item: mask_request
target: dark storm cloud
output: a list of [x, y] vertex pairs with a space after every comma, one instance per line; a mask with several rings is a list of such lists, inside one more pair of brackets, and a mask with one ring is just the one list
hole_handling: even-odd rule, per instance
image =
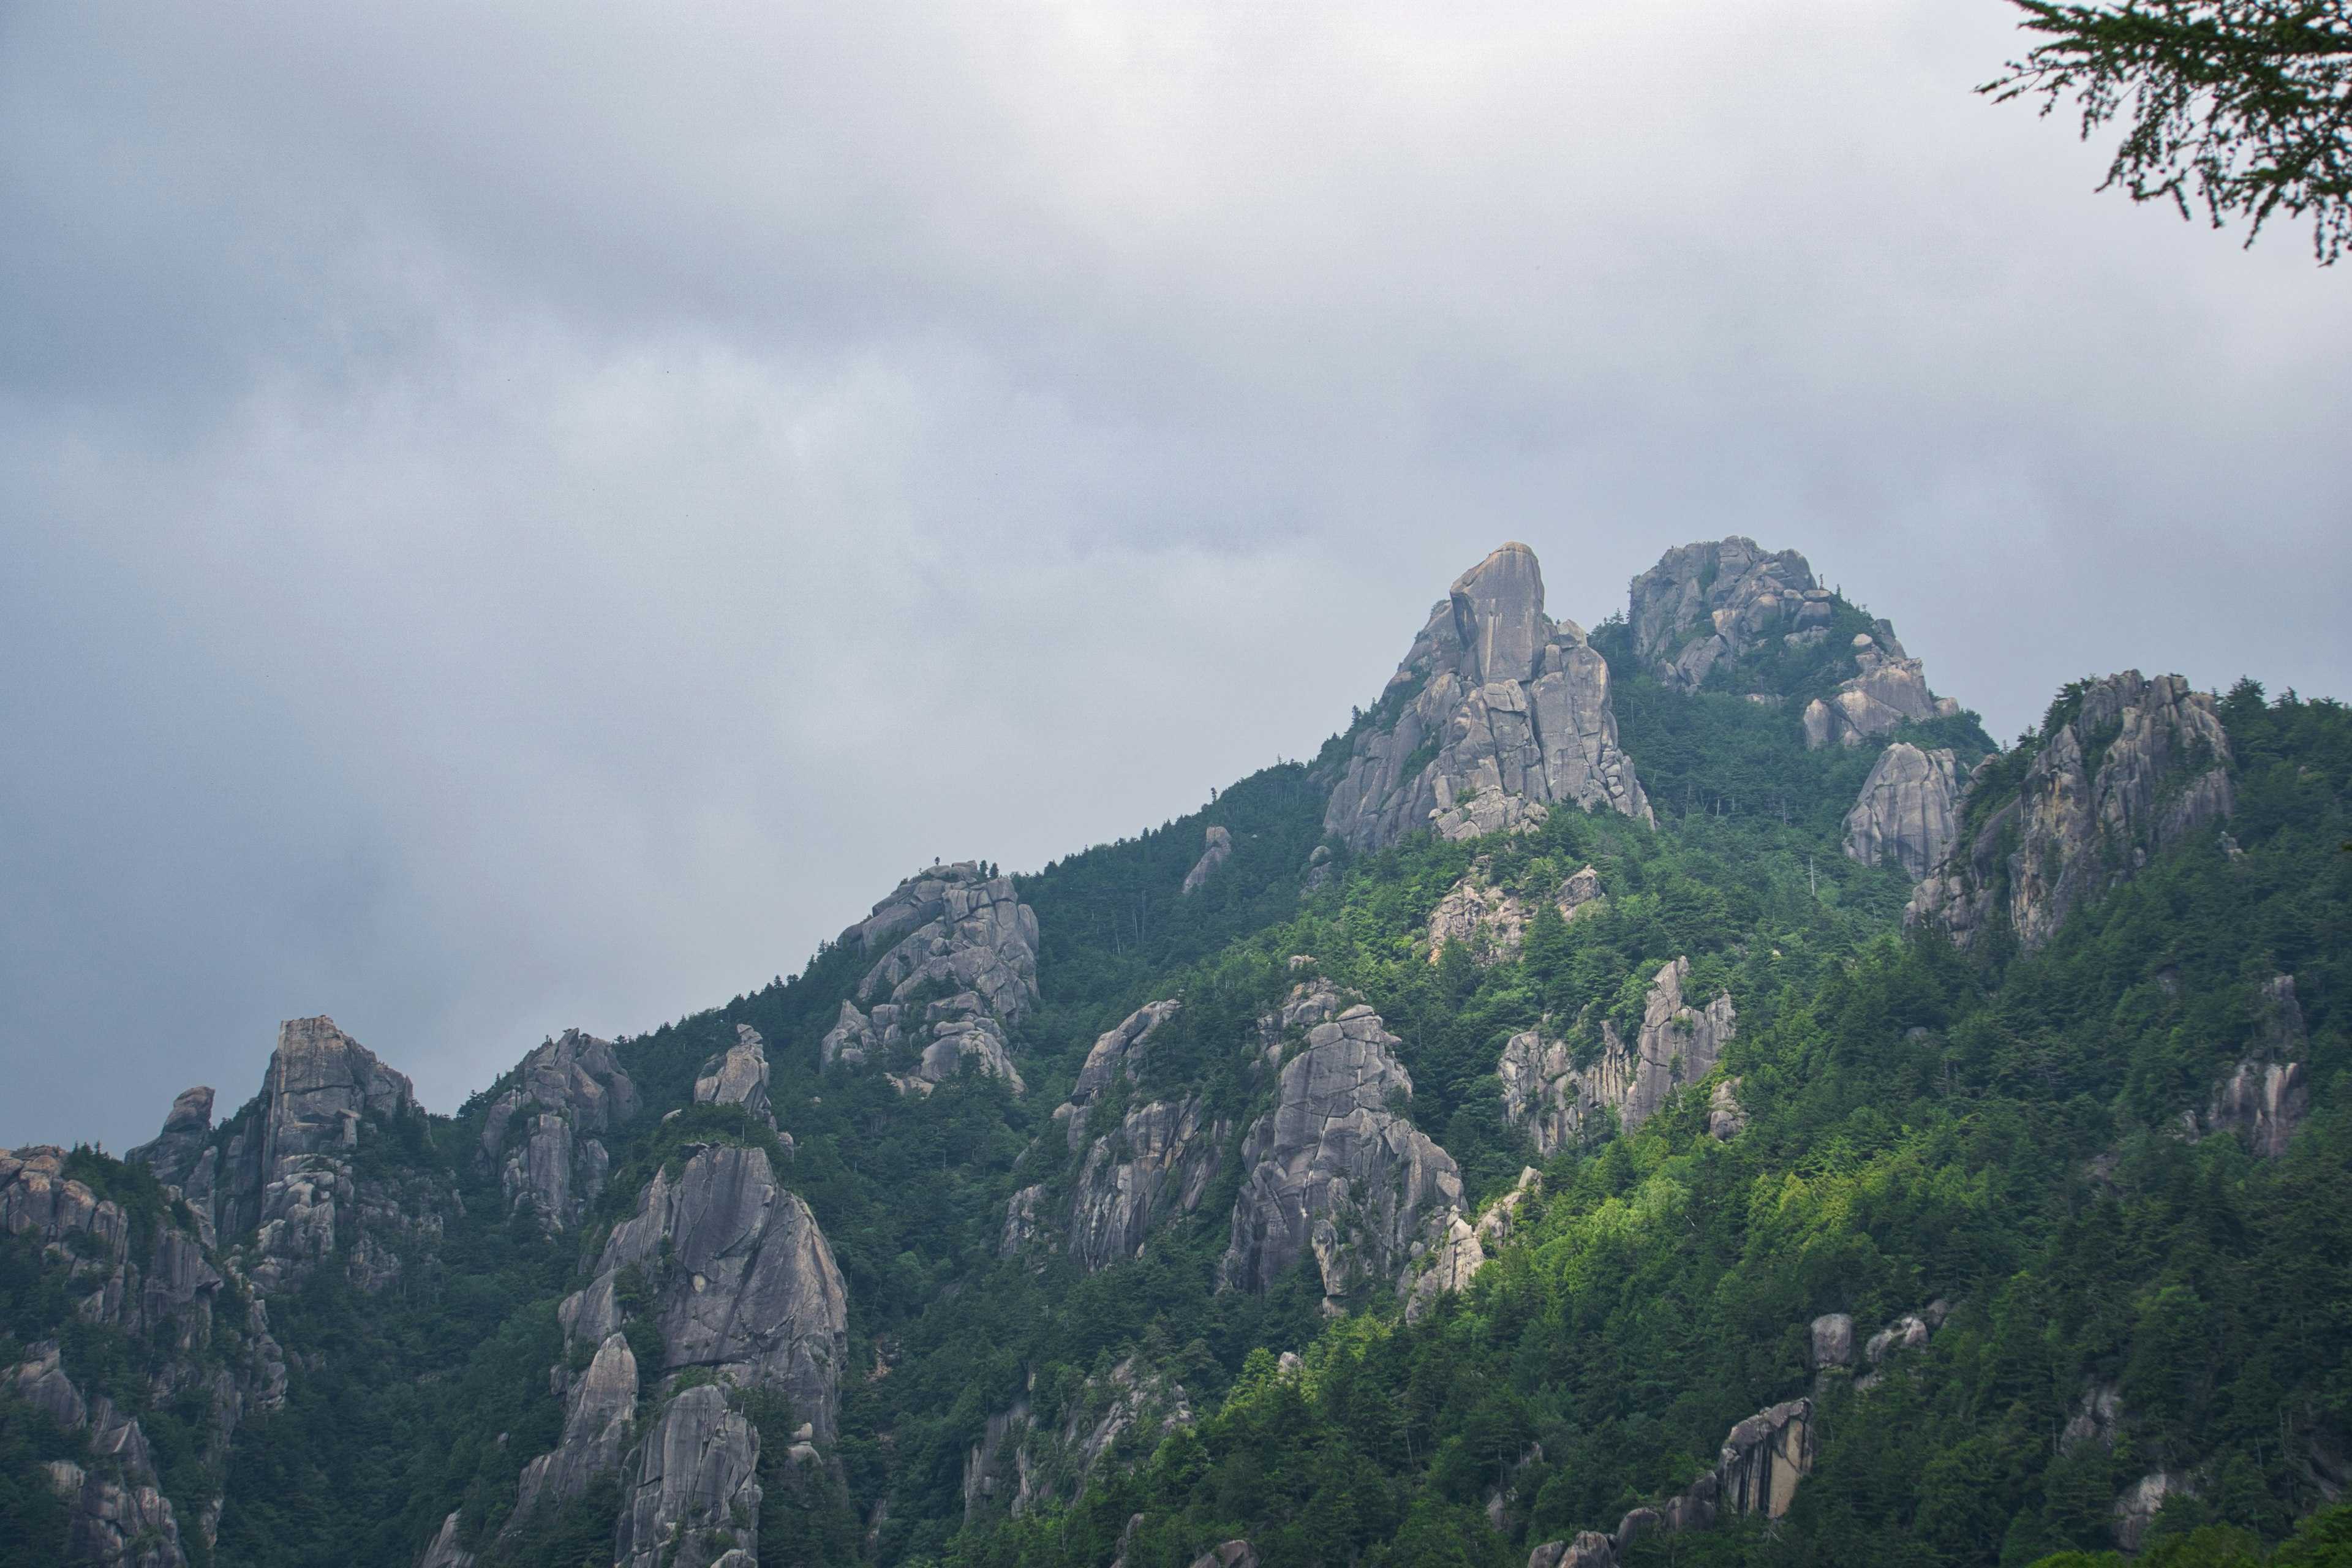
[[1541, 552], [1555, 612], [1595, 622], [1666, 545], [1737, 531], [1790, 547], [1897, 625], [1937, 683], [2014, 734], [2066, 678], [2126, 665], [2346, 690], [2347, 289], [2282, 237], [2256, 250], [2092, 192], [2101, 162], [2062, 127], [1971, 96], [2013, 45], [2000, 5], [1714, 3], [1675, 7], [705, 7], [684, 15], [612, 8], [14, 8], [0, 27], [0, 1140], [143, 1137], [186, 1082], [250, 1093], [279, 1017], [329, 1011], [448, 1108], [551, 1028], [637, 1029], [765, 981], [934, 854], [1026, 865], [1160, 821], [1274, 756], [1305, 754], [1379, 685], [1445, 582], [1505, 537]]

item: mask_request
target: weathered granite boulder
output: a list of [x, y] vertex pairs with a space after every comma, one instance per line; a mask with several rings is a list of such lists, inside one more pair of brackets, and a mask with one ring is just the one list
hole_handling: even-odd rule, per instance
[[1000, 1256], [1009, 1258], [1013, 1256], [1040, 1234], [1042, 1224], [1040, 1207], [1046, 1192], [1045, 1184], [1037, 1184], [1017, 1190], [1007, 1201], [1006, 1216], [1001, 1236]]
[[1189, 871], [1181, 886], [1180, 896], [1188, 896], [1205, 881], [1233, 854], [1233, 842], [1230, 830], [1222, 825], [1211, 825], [1205, 831], [1205, 848], [1201, 858]]
[[[1532, 919], [1528, 902], [1517, 892], [1490, 884], [1491, 864], [1483, 856], [1431, 911], [1428, 929], [1429, 958], [1433, 963], [1439, 962], [1447, 942], [1462, 942], [1480, 963], [1488, 963], [1517, 956]], [[1564, 919], [1572, 920], [1605, 906], [1597, 874], [1589, 865], [1566, 879], [1553, 895], [1553, 903]]]
[[1737, 1098], [1741, 1080], [1737, 1076], [1719, 1080], [1710, 1093], [1708, 1131], [1718, 1142], [1729, 1142], [1746, 1130], [1748, 1122], [1747, 1112]]
[[[1994, 778], [2015, 778], [2016, 756], [1989, 759], [1975, 773], [1962, 808], [1977, 826], [1965, 842], [1955, 842], [1937, 868], [1915, 889], [1905, 921], [1941, 924], [1964, 947], [1995, 921], [2007, 921], [2025, 952], [2040, 949], [2070, 914], [2131, 876], [2150, 856], [2229, 813], [2233, 802], [2231, 746], [2210, 694], [2194, 692], [2179, 675], [2147, 679], [2135, 670], [2069, 692], [2073, 712], [2055, 711], [2016, 784], [1995, 785]], [[1978, 791], [1998, 789], [1998, 797], [1979, 799]]]
[[1734, 1032], [1737, 1016], [1727, 992], [1700, 1008], [1688, 1004], [1683, 992], [1691, 969], [1685, 957], [1661, 966], [1645, 997], [1643, 1020], [1634, 1041], [1629, 1044], [1604, 1020], [1601, 1050], [1588, 1066], [1579, 1067], [1570, 1045], [1532, 1029], [1510, 1037], [1497, 1063], [1507, 1120], [1527, 1129], [1539, 1153], [1548, 1156], [1580, 1140], [1596, 1110], [1614, 1110], [1620, 1127], [1629, 1133], [1661, 1108], [1672, 1093], [1711, 1074]]
[[759, 1434], [747, 1417], [730, 1408], [724, 1389], [705, 1384], [678, 1394], [663, 1408], [635, 1457], [636, 1463], [626, 1482], [615, 1541], [614, 1568], [708, 1568], [734, 1552], [756, 1560], [761, 1489], [755, 1478], [760, 1447]]
[[502, 1170], [502, 1186], [509, 1211], [527, 1207], [551, 1228], [575, 1224], [600, 1194], [611, 1161], [602, 1136], [638, 1113], [641, 1100], [610, 1043], [572, 1028], [529, 1052], [516, 1070], [513, 1082], [493, 1100], [485, 1119], [478, 1156], [485, 1167]]
[[445, 1518], [437, 1533], [428, 1544], [418, 1563], [418, 1568], [473, 1568], [477, 1561], [476, 1554], [465, 1549], [459, 1540], [458, 1530], [461, 1515], [460, 1510], [453, 1510]]
[[1682, 689], [1697, 689], [1716, 661], [1738, 655], [1769, 637], [1819, 631], [1834, 617], [1834, 595], [1818, 584], [1804, 556], [1794, 551], [1768, 553], [1748, 538], [1734, 537], [1670, 549], [1654, 566], [1632, 581], [1628, 618], [1638, 658], [1665, 683]]
[[1370, 718], [1358, 731], [1349, 763], [1332, 790], [1325, 826], [1358, 850], [1381, 847], [1444, 816], [1449, 837], [1510, 830], [1539, 821], [1546, 804], [1604, 806], [1647, 820], [1652, 815], [1633, 768], [1618, 745], [1606, 662], [1572, 622], [1553, 623], [1544, 616], [1542, 579], [1532, 550], [1512, 542], [1459, 578], [1413, 644]]
[[1957, 805], [1958, 794], [1954, 752], [1948, 749], [1926, 750], [1899, 741], [1882, 751], [1844, 823], [1843, 847], [1848, 858], [1870, 866], [1893, 858], [1916, 882], [1940, 864], [1958, 833]]
[[984, 876], [978, 862], [937, 866], [902, 884], [866, 921], [845, 931], [840, 941], [877, 960], [857, 987], [856, 1001], [871, 1003], [870, 1013], [847, 1000], [820, 1047], [824, 1068], [882, 1065], [901, 1093], [927, 1094], [961, 1071], [966, 1058], [1021, 1093], [1026, 1088], [1009, 1054], [1007, 1027], [1023, 1017], [1036, 1000], [1037, 926], [1034, 912], [1016, 900], [1010, 879]]
[[1328, 1310], [1339, 1310], [1348, 1296], [1375, 1283], [1403, 1285], [1417, 1258], [1445, 1243], [1463, 1209], [1464, 1191], [1454, 1160], [1390, 1106], [1412, 1096], [1412, 1079], [1393, 1054], [1398, 1042], [1368, 1006], [1344, 1006], [1328, 988], [1315, 987], [1285, 1008], [1293, 1022], [1308, 1022], [1304, 1048], [1280, 1069], [1277, 1105], [1248, 1131], [1242, 1153], [1248, 1173], [1234, 1205], [1231, 1241], [1220, 1272], [1222, 1284], [1264, 1291], [1305, 1252], [1313, 1252]]
[[1853, 1318], [1848, 1313], [1830, 1313], [1815, 1318], [1810, 1328], [1810, 1363], [1815, 1370], [1852, 1366], [1854, 1352]]
[[127, 1151], [125, 1160], [146, 1163], [165, 1184], [177, 1184], [186, 1173], [210, 1137], [215, 1091], [207, 1086], [184, 1089], [175, 1100], [156, 1139]]
[[1737, 1424], [1727, 1436], [1713, 1477], [1717, 1485], [1720, 1505], [1737, 1513], [1762, 1513], [1776, 1520], [1787, 1512], [1799, 1482], [1811, 1471], [1814, 1456], [1811, 1401], [1801, 1399], [1774, 1405]]
[[2276, 975], [2260, 987], [2255, 1005], [2254, 1049], [2236, 1065], [2220, 1085], [2200, 1123], [2193, 1111], [2185, 1116], [2193, 1135], [2235, 1131], [2256, 1156], [2272, 1159], [2282, 1158], [2309, 1111], [2309, 1090], [2304, 1060], [2305, 1041], [2304, 1022], [2292, 975]]
[[1905, 722], [1955, 715], [1960, 710], [1955, 700], [1936, 697], [1927, 688], [1922, 662], [1905, 655], [1885, 621], [1877, 622], [1877, 635], [1859, 634], [1852, 640], [1857, 673], [1842, 683], [1829, 700], [1815, 699], [1808, 704], [1801, 720], [1809, 749], [1819, 749], [1832, 743], [1857, 746], [1872, 737], [1890, 732]]
[[585, 1370], [572, 1381], [562, 1442], [557, 1450], [532, 1459], [520, 1478], [518, 1499], [505, 1531], [509, 1534], [542, 1505], [552, 1505], [582, 1495], [594, 1477], [619, 1465], [633, 1440], [639, 1382], [635, 1361], [624, 1334], [617, 1331], [606, 1336]]
[[558, 1308], [568, 1342], [602, 1345], [625, 1326], [625, 1313], [617, 1293], [623, 1270], [633, 1269], [655, 1295], [647, 1310], [660, 1328], [667, 1356], [661, 1366], [635, 1370], [656, 1375], [702, 1366], [740, 1385], [767, 1387], [784, 1394], [823, 1442], [832, 1441], [846, 1337], [845, 1292], [832, 1250], [803, 1200], [779, 1184], [761, 1149], [723, 1145], [697, 1149], [676, 1177], [657, 1171], [632, 1217], [616, 1226], [600, 1255], [595, 1279]]
[[740, 1104], [755, 1118], [774, 1128], [774, 1120], [769, 1098], [770, 1070], [762, 1037], [748, 1025], [736, 1025], [737, 1043], [726, 1051], [707, 1060], [699, 1070], [694, 1090], [695, 1103]]

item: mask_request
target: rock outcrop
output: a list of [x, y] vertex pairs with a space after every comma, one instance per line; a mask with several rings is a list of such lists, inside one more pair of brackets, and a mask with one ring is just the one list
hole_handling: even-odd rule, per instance
[[839, 941], [877, 960], [821, 1043], [824, 1067], [884, 1065], [901, 1092], [926, 1094], [959, 1071], [966, 1058], [1020, 1093], [1025, 1087], [1009, 1055], [1006, 1027], [1024, 1016], [1036, 1000], [1037, 924], [1034, 911], [1018, 901], [1009, 878], [985, 876], [977, 861], [934, 866], [905, 882], [862, 923], [845, 931]]
[[30, 1358], [0, 1374], [0, 1384], [47, 1414], [65, 1431], [86, 1436], [91, 1462], [88, 1468], [70, 1460], [52, 1460], [45, 1467], [48, 1483], [68, 1511], [64, 1563], [116, 1568], [183, 1568], [186, 1562], [173, 1506], [160, 1489], [148, 1443], [137, 1421], [122, 1414], [103, 1395], [87, 1401], [61, 1369], [58, 1344], [47, 1341], [29, 1347]]
[[775, 1122], [769, 1097], [770, 1071], [762, 1037], [747, 1025], [737, 1024], [737, 1044], [706, 1061], [699, 1070], [694, 1089], [695, 1103], [740, 1104], [753, 1117], [774, 1129]]
[[1926, 750], [1897, 741], [1883, 750], [1862, 788], [1856, 805], [1844, 818], [1843, 848], [1848, 858], [1870, 866], [1890, 859], [1902, 866], [1915, 882], [1929, 874], [1943, 859], [1958, 833], [1958, 787], [1954, 752], [1948, 749]]
[[1234, 1205], [1230, 1247], [1220, 1268], [1222, 1284], [1264, 1291], [1303, 1254], [1312, 1252], [1328, 1311], [1341, 1310], [1348, 1298], [1374, 1284], [1406, 1285], [1414, 1262], [1447, 1242], [1463, 1209], [1464, 1189], [1454, 1160], [1391, 1106], [1413, 1092], [1410, 1076], [1393, 1054], [1398, 1042], [1368, 1006], [1348, 1005], [1326, 985], [1296, 991], [1279, 1018], [1306, 1028], [1305, 1047], [1281, 1068], [1276, 1106], [1248, 1131], [1242, 1152], [1248, 1173]]
[[1204, 1123], [1197, 1096], [1155, 1100], [1129, 1110], [1113, 1133], [1095, 1140], [1079, 1169], [1069, 1225], [1069, 1250], [1092, 1270], [1142, 1254], [1145, 1238], [1158, 1219], [1195, 1210], [1218, 1167], [1218, 1152], [1232, 1131], [1230, 1122]]
[[2277, 975], [2262, 984], [2256, 998], [2252, 1048], [2222, 1080], [2200, 1122], [2194, 1111], [2184, 1115], [2192, 1136], [2235, 1131], [2253, 1154], [2269, 1159], [2282, 1158], [2309, 1111], [2309, 1089], [2305, 1068], [2305, 1026], [2292, 975]]
[[657, 1325], [666, 1354], [662, 1366], [635, 1368], [638, 1374], [657, 1376], [699, 1366], [741, 1387], [764, 1387], [784, 1394], [823, 1442], [832, 1441], [846, 1337], [845, 1287], [828, 1245], [803, 1201], [777, 1183], [764, 1150], [721, 1144], [696, 1149], [674, 1180], [666, 1169], [656, 1173], [631, 1218], [615, 1226], [600, 1257], [594, 1279], [558, 1308], [568, 1343], [602, 1346], [625, 1327], [630, 1312], [621, 1291], [625, 1270], [652, 1299], [641, 1309]]
[[618, 1062], [611, 1043], [571, 1028], [529, 1053], [516, 1069], [513, 1082], [493, 1100], [484, 1121], [478, 1157], [485, 1168], [500, 1170], [509, 1211], [527, 1207], [552, 1229], [575, 1225], [600, 1194], [611, 1163], [604, 1136], [637, 1114], [641, 1101], [631, 1079]]
[[756, 1562], [761, 1489], [755, 1478], [760, 1449], [759, 1433], [747, 1417], [730, 1408], [724, 1390], [713, 1384], [682, 1392], [663, 1408], [640, 1448], [626, 1485], [615, 1540], [614, 1568], [706, 1568], [739, 1555], [744, 1568]]
[[2045, 944], [2067, 916], [2133, 874], [2152, 855], [2231, 810], [2231, 746], [2210, 694], [2196, 692], [2178, 675], [2146, 679], [2136, 670], [2069, 690], [2067, 707], [2055, 710], [2018, 778], [2016, 753], [1987, 760], [1973, 777], [1962, 808], [1969, 824], [1937, 869], [1915, 889], [1905, 920], [1941, 925], [1964, 947], [1996, 921], [2005, 921], [2028, 952]]
[[1512, 542], [1459, 578], [1415, 641], [1370, 717], [1360, 728], [1344, 773], [1332, 788], [1325, 826], [1358, 850], [1379, 848], [1434, 822], [1451, 837], [1507, 830], [1541, 821], [1548, 805], [1602, 805], [1648, 821], [1652, 814], [1632, 763], [1619, 747], [1606, 663], [1575, 624], [1547, 619], [1539, 569], [1532, 550]]
[[1804, 556], [1793, 551], [1767, 553], [1752, 540], [1738, 536], [1670, 549], [1654, 567], [1632, 581], [1628, 618], [1638, 658], [1664, 683], [1684, 690], [1697, 689], [1717, 660], [1734, 658], [1770, 637], [1819, 632], [1835, 617], [1835, 596], [1817, 582]]
[[597, 1475], [618, 1466], [633, 1442], [639, 1383], [635, 1361], [625, 1335], [616, 1331], [605, 1337], [584, 1371], [572, 1378], [562, 1443], [556, 1450], [530, 1461], [520, 1479], [517, 1501], [507, 1530], [512, 1531], [540, 1508], [580, 1497]]
[[1141, 1080], [1145, 1047], [1152, 1032], [1180, 1007], [1172, 998], [1148, 1004], [1097, 1037], [1081, 1068], [1074, 1086], [1071, 1100], [1053, 1114], [1065, 1123], [1069, 1147], [1076, 1152], [1085, 1140], [1088, 1112], [1123, 1073], [1132, 1081]]
[[[1532, 917], [1528, 903], [1518, 893], [1490, 884], [1491, 865], [1483, 856], [1431, 911], [1428, 928], [1429, 957], [1433, 964], [1441, 959], [1446, 943], [1460, 941], [1478, 962], [1490, 963], [1517, 955]], [[1597, 873], [1589, 865], [1566, 879], [1552, 895], [1552, 902], [1566, 921], [1598, 910], [1605, 905]]]
[[1572, 1538], [1545, 1542], [1530, 1551], [1528, 1568], [1617, 1568], [1637, 1538], [1656, 1532], [1706, 1530], [1723, 1513], [1781, 1518], [1791, 1505], [1798, 1485], [1814, 1466], [1813, 1405], [1808, 1398], [1775, 1405], [1735, 1425], [1722, 1447], [1716, 1466], [1659, 1508], [1638, 1508], [1624, 1515], [1614, 1532], [1583, 1531]]
[[1233, 842], [1230, 830], [1223, 826], [1212, 825], [1205, 831], [1205, 847], [1202, 855], [1188, 873], [1181, 886], [1181, 896], [1188, 896], [1205, 881], [1233, 854]]
[[1904, 723], [1957, 715], [1959, 710], [1955, 700], [1936, 697], [1927, 688], [1922, 662], [1905, 655], [1889, 625], [1876, 622], [1876, 635], [1858, 634], [1852, 641], [1857, 673], [1842, 683], [1829, 700], [1814, 699], [1805, 709], [1801, 720], [1809, 749], [1818, 749], [1831, 744], [1859, 745], [1870, 738], [1892, 731]]
[[1145, 1367], [1131, 1354], [1103, 1373], [1088, 1377], [1067, 1405], [1058, 1426], [1039, 1419], [1025, 1398], [987, 1420], [980, 1441], [967, 1451], [963, 1473], [964, 1518], [969, 1524], [998, 1503], [1015, 1520], [1045, 1503], [1083, 1496], [1092, 1471], [1124, 1438], [1132, 1438], [1129, 1451], [1147, 1455], [1162, 1434], [1194, 1419], [1181, 1384]]
[[1539, 1153], [1547, 1157], [1583, 1138], [1596, 1110], [1612, 1110], [1621, 1129], [1629, 1133], [1658, 1110], [1676, 1089], [1703, 1080], [1713, 1071], [1734, 1032], [1737, 1016], [1727, 992], [1702, 1006], [1692, 1006], [1684, 994], [1691, 966], [1685, 957], [1661, 966], [1645, 996], [1643, 1024], [1630, 1045], [1607, 1020], [1601, 1025], [1601, 1048], [1589, 1065], [1579, 1067], [1571, 1045], [1532, 1029], [1510, 1037], [1498, 1061], [1507, 1120], [1527, 1129]]
[[210, 1087], [196, 1087], [183, 1091], [175, 1100], [156, 1139], [128, 1150], [123, 1159], [147, 1164], [163, 1183], [177, 1184], [185, 1175], [210, 1139], [215, 1092]]

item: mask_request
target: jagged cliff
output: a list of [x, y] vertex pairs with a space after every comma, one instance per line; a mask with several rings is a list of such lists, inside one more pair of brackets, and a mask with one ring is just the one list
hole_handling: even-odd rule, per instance
[[509, 1207], [527, 1208], [554, 1229], [575, 1224], [602, 1191], [611, 1160], [603, 1136], [636, 1115], [641, 1104], [634, 1083], [614, 1056], [612, 1044], [571, 1028], [525, 1056], [509, 1087], [494, 1100], [487, 1113], [480, 1140], [480, 1157], [485, 1166], [499, 1169]]
[[[1573, 1146], [1590, 1131], [1596, 1111], [1611, 1111], [1619, 1128], [1630, 1133], [1658, 1110], [1675, 1089], [1703, 1081], [1713, 1072], [1734, 1032], [1736, 1015], [1727, 992], [1701, 1006], [1691, 1006], [1683, 991], [1691, 970], [1688, 958], [1679, 957], [1659, 968], [1645, 995], [1643, 1017], [1633, 1042], [1625, 1041], [1608, 1019], [1600, 1024], [1600, 1049], [1581, 1067], [1570, 1042], [1546, 1037], [1541, 1029], [1523, 1031], [1509, 1038], [1496, 1065], [1506, 1120], [1527, 1130], [1539, 1153], [1547, 1156]], [[1735, 1117], [1735, 1103], [1727, 1101], [1717, 1110]]]
[[1736, 657], [1769, 637], [1822, 636], [1834, 616], [1833, 594], [1819, 584], [1804, 555], [1791, 550], [1768, 554], [1750, 539], [1735, 536], [1717, 542], [1698, 542], [1668, 550], [1654, 567], [1632, 581], [1628, 618], [1638, 658], [1671, 687], [1696, 690], [1717, 661]]
[[2070, 914], [2146, 864], [2150, 855], [2229, 813], [2232, 800], [2231, 745], [2210, 694], [2194, 692], [2179, 675], [2147, 679], [2135, 670], [2071, 689], [2033, 743], [1980, 764], [1967, 791], [1962, 835], [1912, 897], [1906, 921], [1937, 923], [1965, 947], [1996, 922], [2006, 924], [2027, 952], [2043, 946]]
[[1325, 826], [1356, 849], [1378, 848], [1425, 826], [1464, 838], [1538, 820], [1549, 804], [1602, 806], [1647, 820], [1651, 812], [1632, 763], [1619, 748], [1606, 663], [1577, 625], [1547, 618], [1540, 571], [1532, 550], [1511, 542], [1464, 574], [1433, 613], [1370, 716], [1360, 723], [1344, 772], [1332, 787]]
[[1843, 847], [1847, 857], [1868, 866], [1892, 859], [1917, 881], [1940, 864], [1957, 834], [1958, 787], [1954, 752], [1948, 748], [1927, 750], [1898, 741], [1881, 752], [1843, 824]]
[[1037, 999], [1035, 913], [1019, 902], [1009, 878], [983, 876], [977, 861], [934, 866], [904, 882], [862, 922], [844, 932], [840, 943], [876, 962], [856, 988], [856, 1001], [872, 1004], [867, 1013], [847, 999], [822, 1047], [824, 1065], [864, 1066], [875, 1061], [903, 1068], [890, 1076], [904, 1093], [929, 1093], [969, 1059], [1020, 1093], [1025, 1087], [1008, 1053], [1006, 1026], [1024, 1016]]

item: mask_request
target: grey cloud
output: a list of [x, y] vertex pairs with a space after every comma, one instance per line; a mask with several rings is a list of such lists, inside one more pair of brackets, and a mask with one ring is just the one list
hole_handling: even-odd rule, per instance
[[1737, 531], [1792, 547], [1902, 628], [1937, 682], [2014, 734], [2063, 679], [2124, 665], [2346, 689], [2346, 286], [2284, 243], [2255, 250], [2092, 192], [2099, 150], [1969, 93], [2013, 47], [2002, 5], [1715, 1], [1684, 7], [702, 7], [659, 22], [625, 8], [14, 8], [0, 27], [0, 1140], [144, 1137], [184, 1083], [249, 1090], [278, 1017], [330, 1011], [447, 1108], [551, 1028], [638, 1029], [788, 971], [915, 862], [972, 853], [1020, 867], [1161, 820], [1276, 754], [1302, 755], [1373, 692], [1443, 584], [1504, 537], [1537, 545], [1557, 612], [1596, 622], [1666, 544]]

